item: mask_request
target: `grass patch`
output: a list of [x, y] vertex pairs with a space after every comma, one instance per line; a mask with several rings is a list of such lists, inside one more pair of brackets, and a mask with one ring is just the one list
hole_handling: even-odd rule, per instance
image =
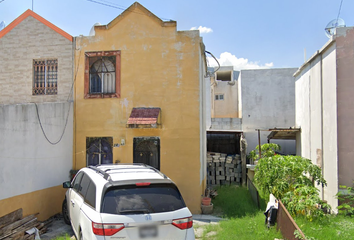
[[[213, 201], [215, 212], [220, 216], [221, 216], [227, 219], [217, 224], [210, 224], [205, 227], [202, 239], [224, 239], [267, 240], [277, 238], [283, 239], [281, 233], [276, 231], [275, 226], [268, 230], [264, 222], [265, 218], [263, 211], [258, 209], [258, 208], [254, 203], [248, 189], [244, 187], [230, 186], [223, 186], [217, 189], [218, 195]], [[265, 202], [260, 205], [265, 207]]]
[[71, 237], [67, 234], [65, 234], [65, 235], [54, 238], [54, 240], [69, 240], [70, 238]]
[[299, 227], [303, 232], [307, 238], [307, 239], [312, 240], [333, 239], [348, 240], [353, 239], [354, 233], [354, 218], [348, 217], [341, 215], [329, 215], [325, 217], [325, 218], [311, 222], [302, 217], [294, 218]]

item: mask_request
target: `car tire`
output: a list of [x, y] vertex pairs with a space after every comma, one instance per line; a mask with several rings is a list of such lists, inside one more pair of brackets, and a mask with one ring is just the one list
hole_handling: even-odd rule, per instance
[[70, 221], [69, 212], [67, 204], [67, 200], [65, 198], [62, 204], [62, 213], [64, 221], [67, 225], [70, 225]]
[[79, 231], [79, 239], [77, 240], [83, 240], [83, 235], [81, 229]]

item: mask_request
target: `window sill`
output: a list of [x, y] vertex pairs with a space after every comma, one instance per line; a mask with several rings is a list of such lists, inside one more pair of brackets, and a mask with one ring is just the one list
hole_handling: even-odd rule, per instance
[[116, 93], [111, 93], [109, 94], [86, 94], [84, 98], [87, 99], [92, 99], [107, 98], [120, 98], [120, 96]]

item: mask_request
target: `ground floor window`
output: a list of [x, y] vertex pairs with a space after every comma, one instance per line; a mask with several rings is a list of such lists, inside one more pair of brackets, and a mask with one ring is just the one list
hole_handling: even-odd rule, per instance
[[113, 139], [112, 137], [87, 137], [86, 140], [86, 160], [87, 166], [93, 165], [106, 164], [112, 164], [113, 162], [113, 155], [112, 151]]

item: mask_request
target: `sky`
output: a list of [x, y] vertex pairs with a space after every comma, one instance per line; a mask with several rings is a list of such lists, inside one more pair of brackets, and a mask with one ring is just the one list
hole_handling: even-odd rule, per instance
[[[330, 21], [337, 18], [342, 1], [339, 17], [345, 20], [347, 26], [354, 26], [354, 0], [219, 0], [140, 0], [139, 2], [162, 20], [177, 20], [177, 30], [199, 29], [207, 50], [217, 58], [221, 65], [228, 66], [234, 66], [234, 70], [246, 69], [299, 67], [304, 63], [306, 51], [306, 60], [328, 41], [324, 29]], [[136, 1], [127, 0], [33, 0], [33, 11], [73, 36], [88, 35], [92, 26], [96, 23], [107, 24]], [[28, 9], [32, 9], [32, 0], [0, 0], [0, 20], [8, 24]], [[212, 66], [216, 61], [209, 61]], [[114, 7], [106, 6], [102, 4], [110, 5]]]

